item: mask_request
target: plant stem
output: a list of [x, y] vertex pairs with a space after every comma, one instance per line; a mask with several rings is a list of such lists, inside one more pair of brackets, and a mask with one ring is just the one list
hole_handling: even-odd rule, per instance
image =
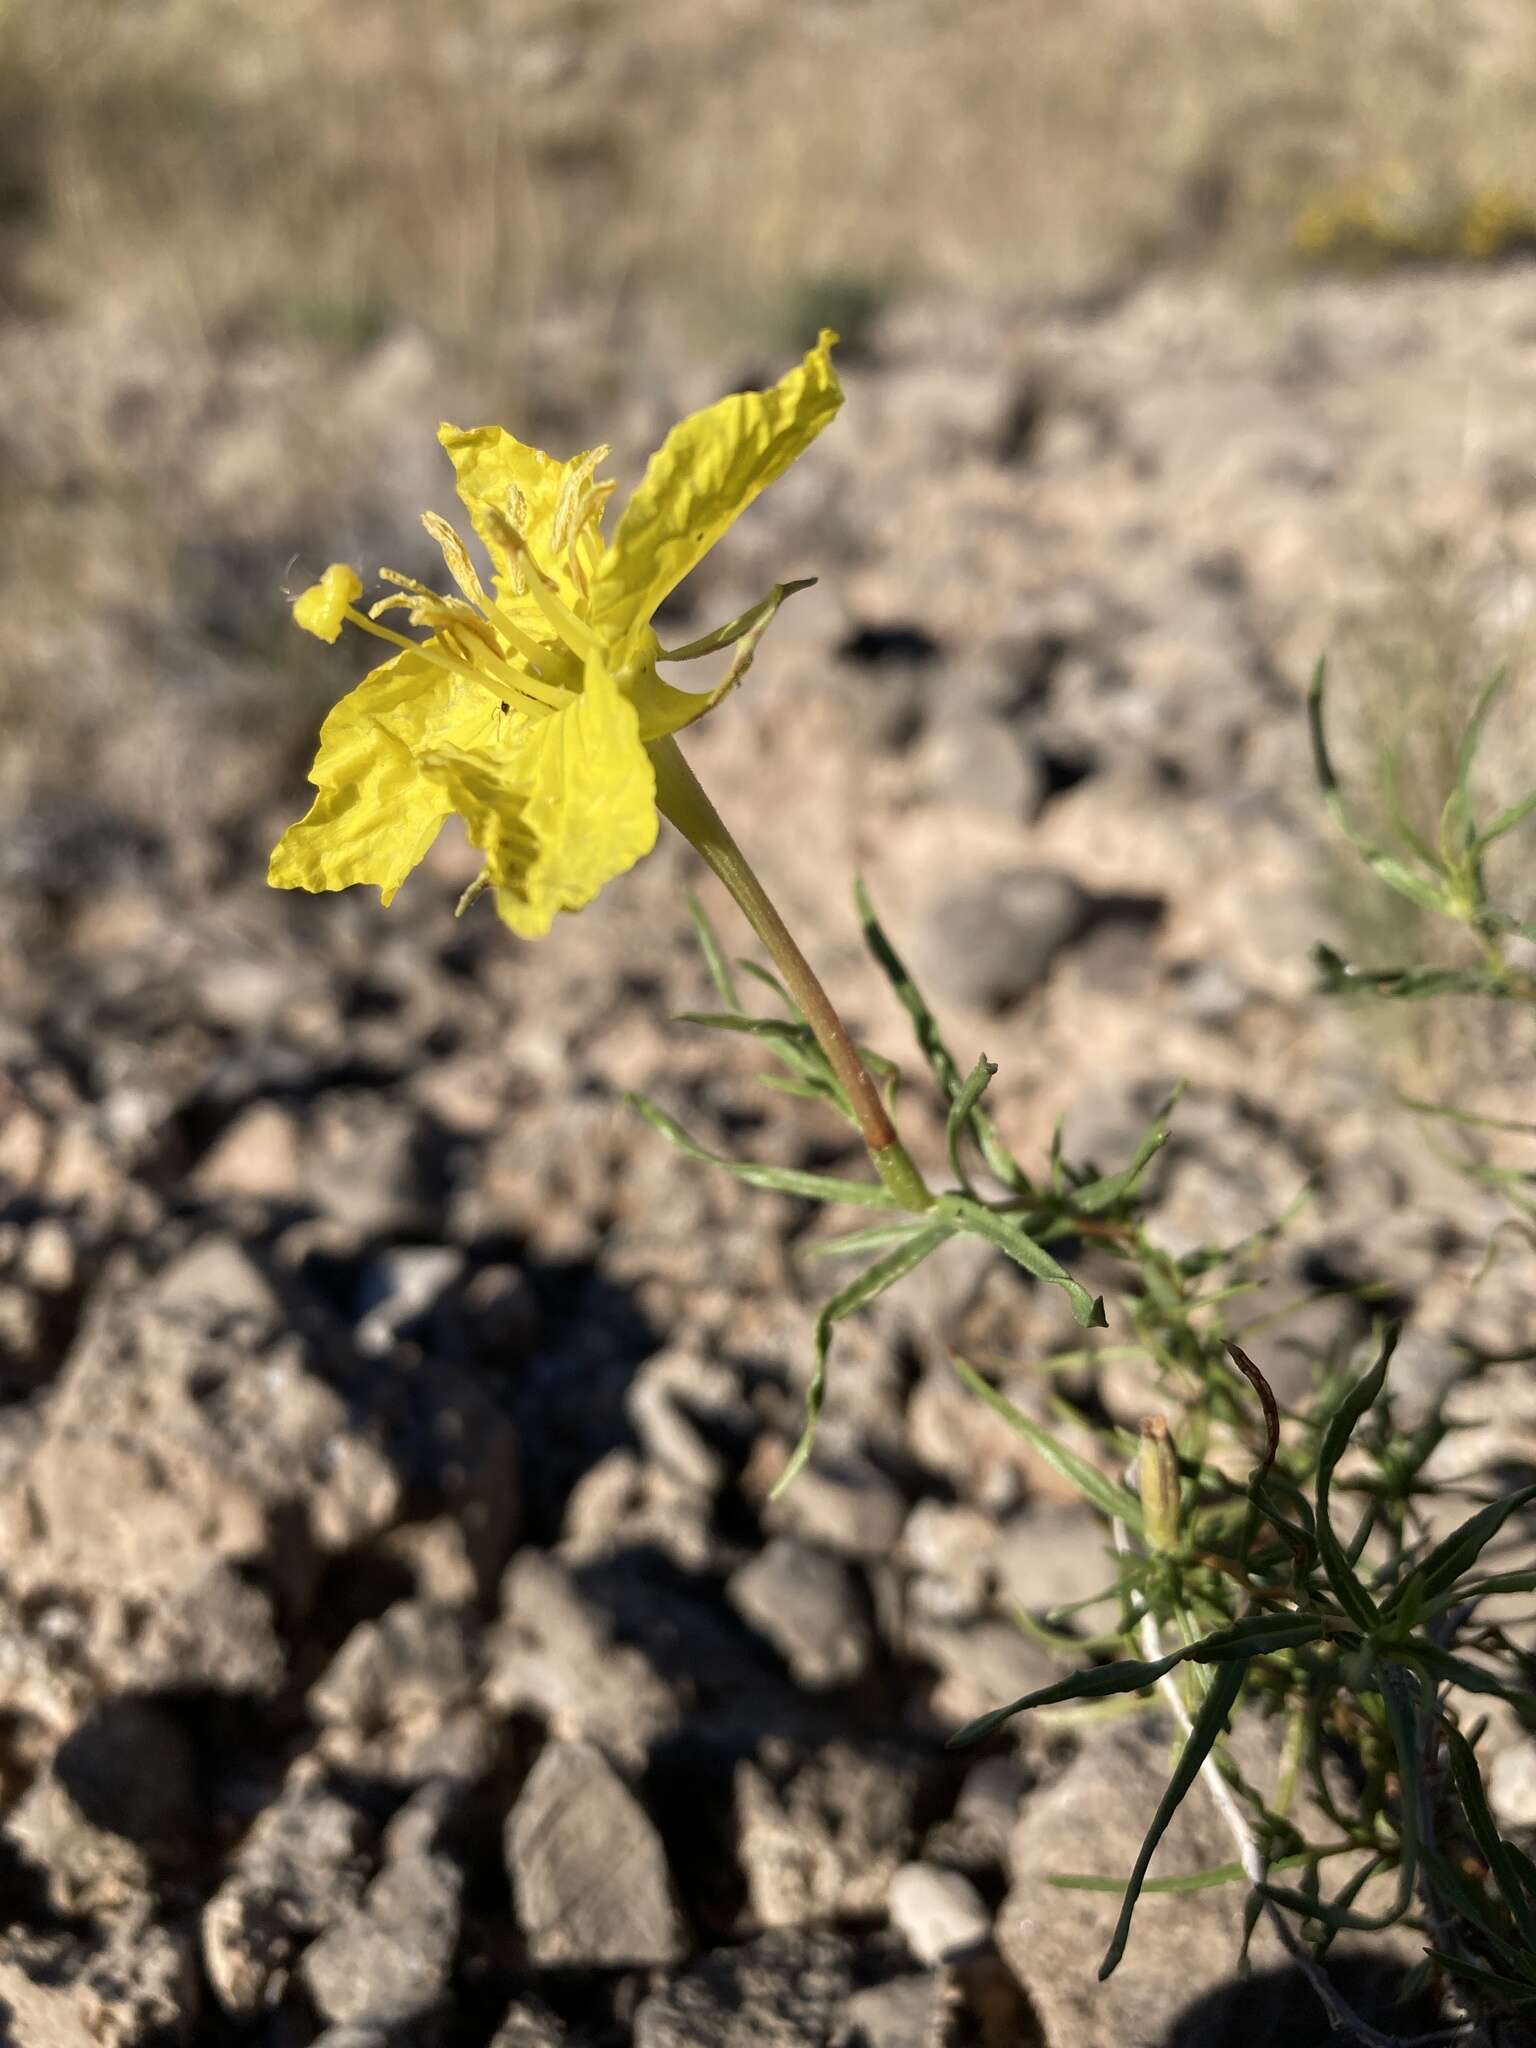
[[656, 776], [656, 799], [660, 812], [685, 836], [729, 891], [777, 967], [844, 1092], [881, 1181], [903, 1207], [917, 1212], [928, 1208], [934, 1200], [902, 1144], [845, 1025], [767, 893], [670, 734], [648, 745]]

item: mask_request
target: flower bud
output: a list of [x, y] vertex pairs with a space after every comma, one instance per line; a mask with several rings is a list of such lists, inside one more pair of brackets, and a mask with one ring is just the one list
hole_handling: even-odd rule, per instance
[[1177, 1454], [1164, 1417], [1156, 1414], [1142, 1421], [1138, 1466], [1139, 1487], [1147, 1546], [1155, 1554], [1168, 1554], [1178, 1550], [1180, 1537], [1180, 1486]]

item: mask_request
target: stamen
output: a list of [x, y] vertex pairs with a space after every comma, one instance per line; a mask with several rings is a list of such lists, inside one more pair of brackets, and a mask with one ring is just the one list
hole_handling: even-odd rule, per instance
[[521, 532], [504, 521], [497, 520], [499, 536], [524, 573], [529, 592], [559, 638], [568, 648], [584, 661], [600, 651], [596, 635], [561, 600], [552, 581], [537, 564]]
[[348, 604], [343, 615], [362, 630], [451, 674], [464, 678], [489, 691], [501, 702], [505, 692], [484, 672], [487, 667], [502, 677], [512, 692], [547, 710], [559, 710], [570, 701], [570, 693], [542, 681], [537, 681], [486, 652], [483, 666], [447, 655], [430, 645], [409, 638], [381, 625]]
[[592, 480], [596, 467], [611, 454], [611, 445], [601, 444], [575, 460], [570, 466], [562, 482], [551, 533], [551, 548], [558, 555], [573, 540], [586, 514]]
[[465, 599], [480, 609], [485, 609], [485, 593], [462, 540], [450, 523], [433, 512], [427, 511], [421, 515], [422, 524], [441, 550], [446, 567]]

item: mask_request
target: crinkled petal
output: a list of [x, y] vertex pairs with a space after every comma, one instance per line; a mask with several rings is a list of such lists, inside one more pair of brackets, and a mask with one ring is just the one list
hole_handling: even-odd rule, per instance
[[581, 909], [610, 880], [652, 850], [658, 830], [653, 767], [640, 738], [637, 712], [602, 667], [589, 664], [583, 692], [565, 708], [524, 728], [521, 743], [499, 755], [442, 747], [420, 763], [465, 821], [472, 842], [483, 853], [502, 919], [519, 935], [531, 939], [547, 933], [557, 911]]
[[563, 462], [525, 444], [498, 425], [464, 430], [443, 422], [437, 434], [455, 469], [458, 493], [492, 562], [498, 600], [510, 616], [542, 642], [550, 638], [544, 615], [520, 587], [523, 581], [509, 553], [502, 521], [518, 526], [547, 575], [552, 575], [563, 603], [578, 609], [584, 602], [562, 551], [558, 556], [553, 546], [556, 518], [568, 477], [584, 463], [584, 454]]
[[676, 425], [654, 455], [599, 564], [587, 616], [609, 648], [611, 665], [622, 667], [634, 660], [640, 632], [663, 600], [758, 495], [804, 451], [835, 414], [843, 397], [829, 354], [836, 336], [826, 329], [801, 365], [765, 392], [733, 394]]
[[378, 886], [386, 905], [428, 850], [453, 806], [439, 782], [420, 771], [418, 752], [445, 744], [473, 747], [507, 726], [492, 694], [411, 655], [401, 655], [372, 673], [332, 709], [322, 727], [319, 747], [309, 778], [319, 791], [306, 817], [288, 829], [270, 856], [268, 879], [271, 886], [321, 891], [363, 884]]

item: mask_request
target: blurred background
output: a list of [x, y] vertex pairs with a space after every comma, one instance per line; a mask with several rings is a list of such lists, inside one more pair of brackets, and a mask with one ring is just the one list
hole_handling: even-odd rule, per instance
[[[1528, 1049], [1515, 1024], [1435, 1003], [1366, 1023], [1315, 995], [1311, 943], [1371, 962], [1464, 955], [1340, 856], [1312, 784], [1302, 704], [1314, 660], [1329, 653], [1339, 760], [1364, 820], [1433, 830], [1464, 717], [1494, 664], [1512, 676], [1478, 776], [1488, 806], [1536, 785], [1536, 9], [1513, 0], [371, 0], [0, 0], [0, 1625], [0, 1884], [0, 2004], [29, 2043], [380, 2040], [538, 2048], [746, 2043], [1257, 2044], [1260, 2020], [1231, 1982], [1238, 1904], [1206, 1892], [1098, 1994], [1099, 1905], [1064, 1908], [1045, 1876], [1080, 1863], [1086, 1810], [1106, 1868], [1126, 1866], [1162, 1780], [1158, 1739], [1024, 1730], [979, 1766], [943, 1753], [944, 1733], [1058, 1668], [1013, 1622], [1096, 1589], [1103, 1528], [954, 1384], [958, 1344], [1031, 1412], [1137, 1422], [1148, 1397], [1116, 1318], [1089, 1367], [1049, 1291], [948, 1252], [843, 1335], [818, 1465], [775, 1507], [766, 1496], [799, 1427], [822, 1220], [670, 1154], [621, 1099], [641, 1087], [730, 1155], [859, 1172], [840, 1126], [754, 1084], [755, 1058], [668, 1020], [711, 1000], [684, 906], [698, 866], [672, 842], [536, 947], [451, 908], [476, 863], [451, 831], [395, 904], [268, 893], [266, 849], [303, 806], [317, 722], [369, 658], [298, 634], [287, 601], [331, 559], [440, 575], [419, 512], [455, 510], [435, 426], [495, 421], [559, 454], [609, 439], [623, 484], [686, 410], [783, 373], [826, 323], [841, 330], [844, 414], [711, 556], [667, 615], [700, 633], [792, 575], [821, 578], [776, 620], [747, 685], [688, 748], [855, 1027], [917, 1074], [900, 1011], [861, 951], [846, 884], [860, 869], [969, 1064], [985, 1048], [1004, 1134], [1034, 1164], [1064, 1116], [1070, 1156], [1121, 1165], [1174, 1080], [1191, 1083], [1151, 1185], [1159, 1241], [1177, 1251], [1259, 1230], [1312, 1190], [1263, 1273], [1246, 1337], [1284, 1393], [1350, 1354], [1383, 1302], [1411, 1317], [1395, 1372], [1421, 1414], [1460, 1400], [1467, 1457], [1536, 1465], [1529, 1264], [1495, 1184], [1471, 1184], [1399, 1103], [1402, 1091], [1527, 1119]], [[941, 1161], [943, 1121], [913, 1082], [903, 1129], [927, 1164]], [[1503, 898], [1530, 915], [1529, 860], [1512, 834], [1492, 862]], [[1478, 1159], [1525, 1171], [1528, 1141], [1487, 1132]], [[1536, 1823], [1529, 1769], [1506, 1780], [1506, 1823]], [[1283, 1979], [1259, 2018], [1303, 2040]]]

